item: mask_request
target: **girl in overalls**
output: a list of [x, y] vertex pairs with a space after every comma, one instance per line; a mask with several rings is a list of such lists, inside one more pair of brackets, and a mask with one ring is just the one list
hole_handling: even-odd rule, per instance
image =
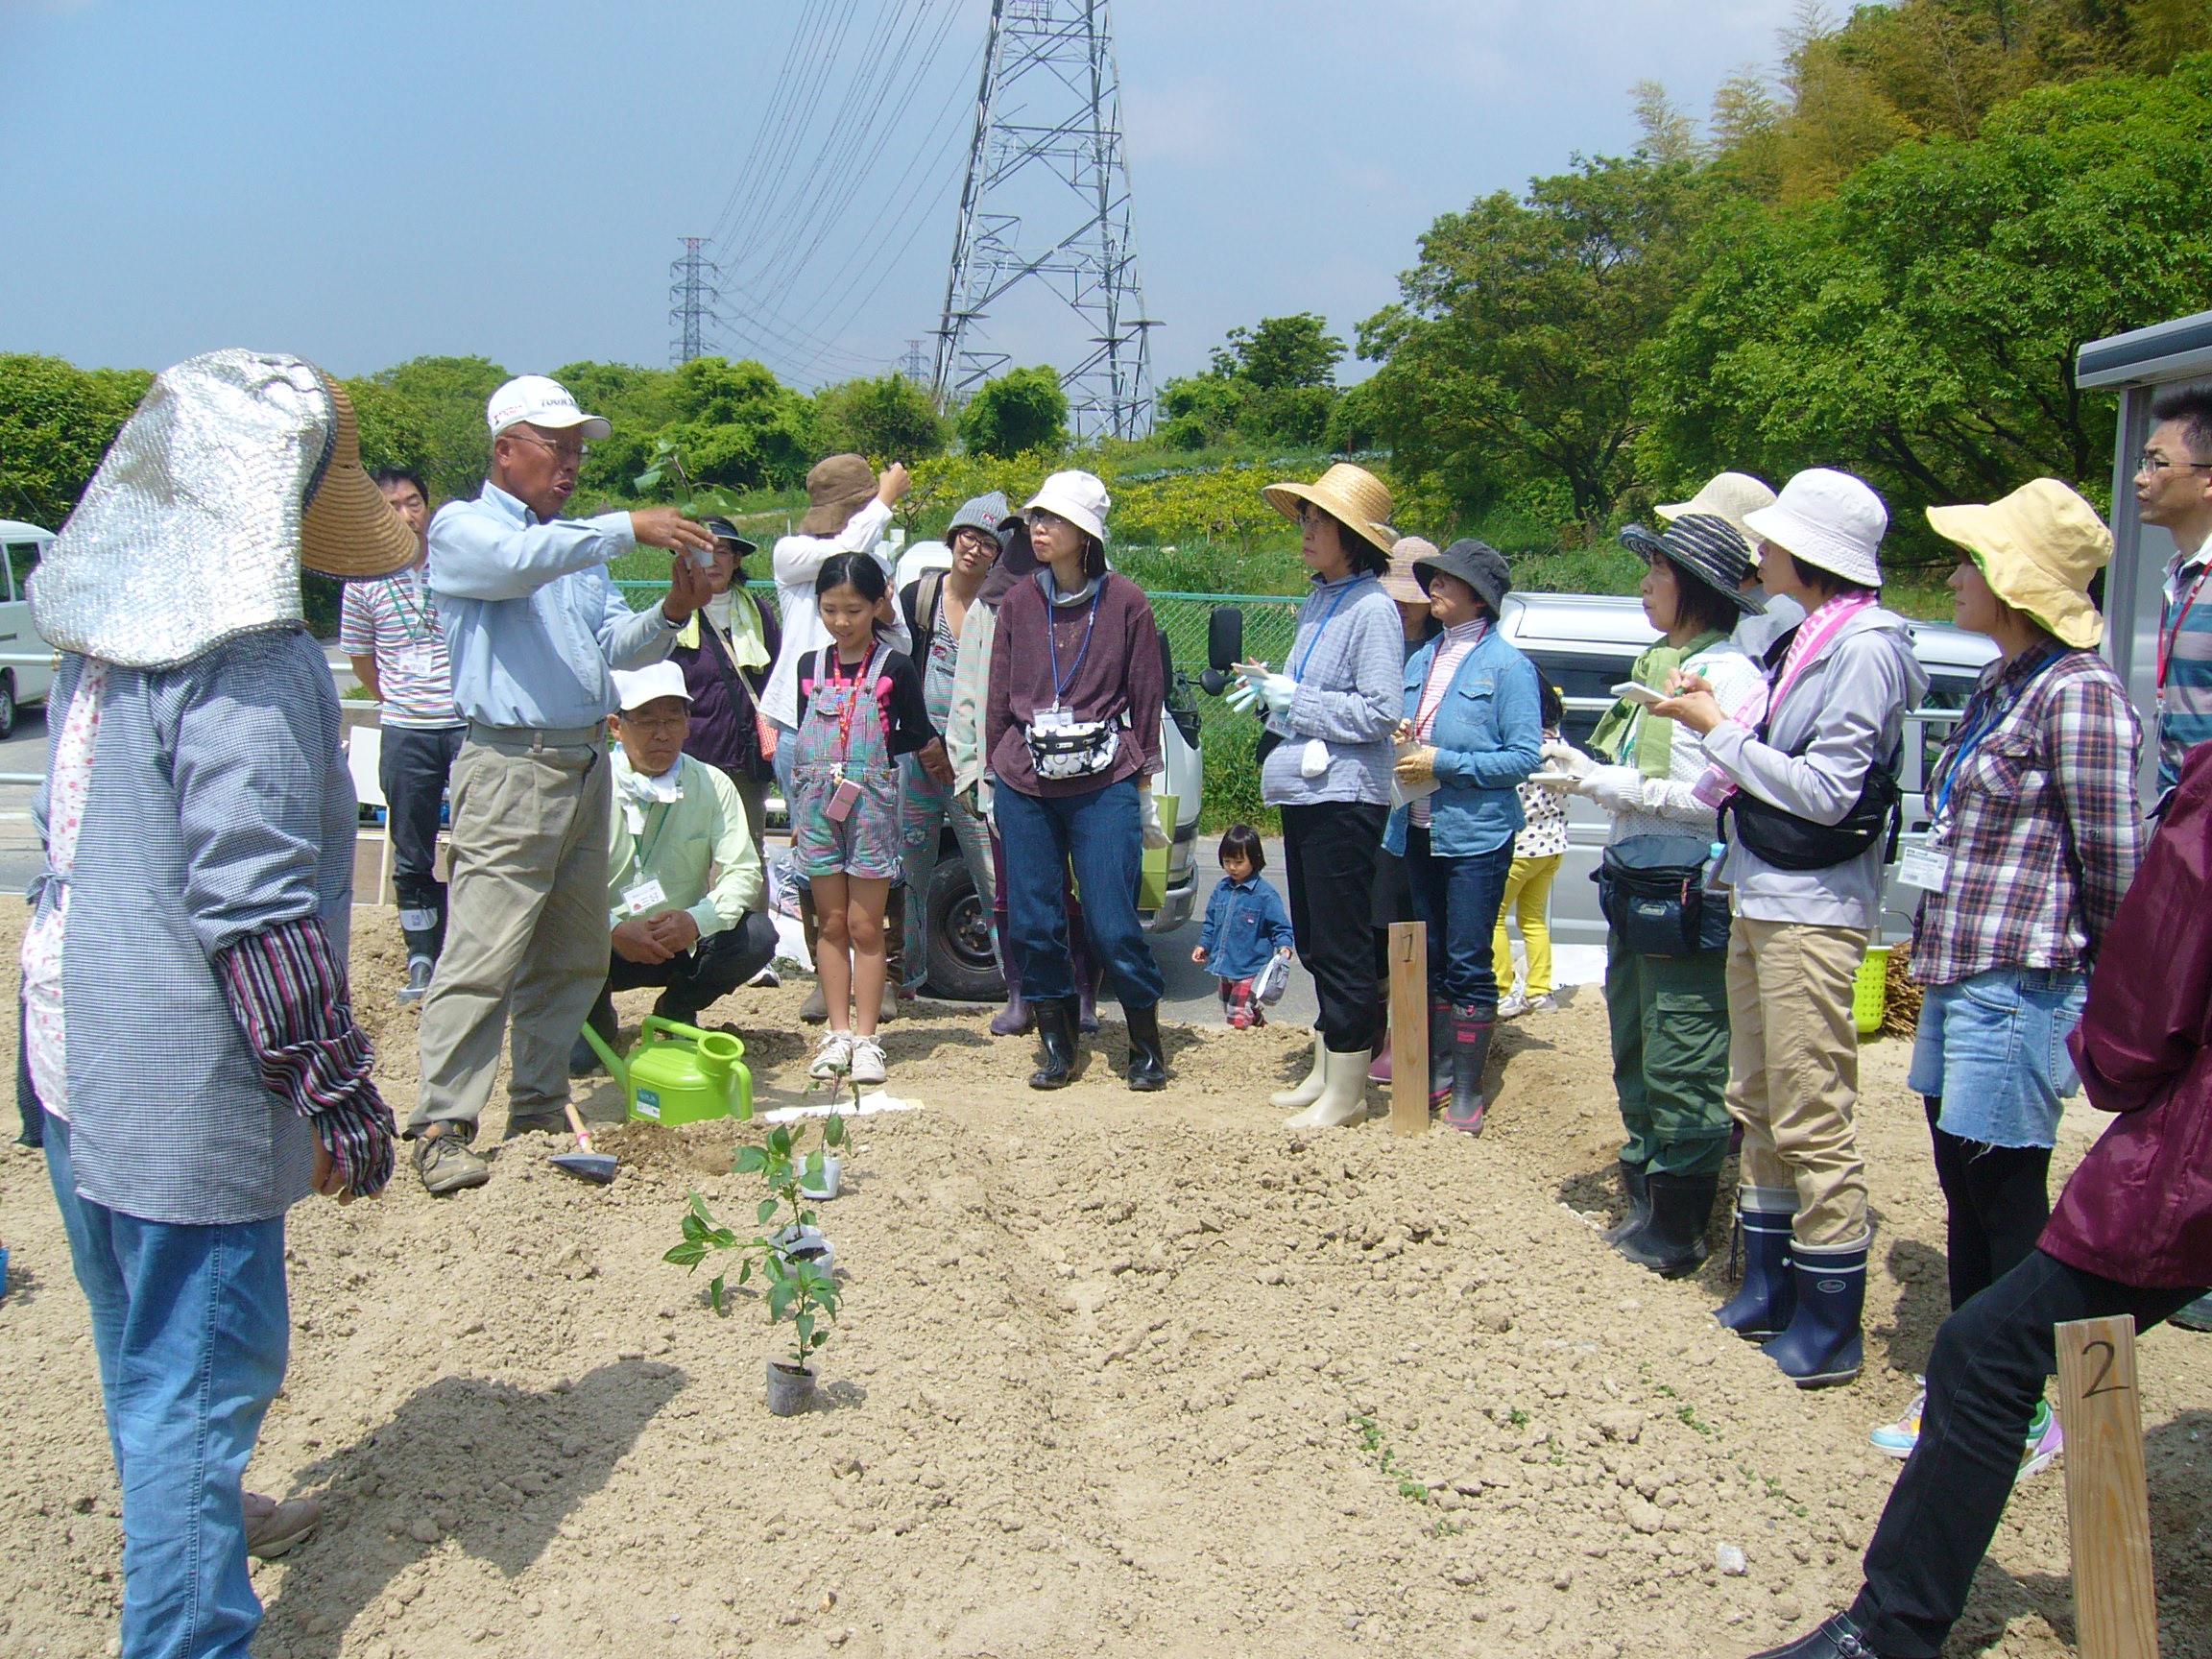
[[900, 756], [915, 753], [931, 776], [948, 782], [951, 774], [941, 738], [928, 721], [921, 677], [909, 658], [883, 645], [877, 637], [889, 582], [880, 564], [868, 553], [835, 555], [823, 565], [815, 582], [819, 614], [834, 644], [803, 657], [799, 664], [798, 719], [790, 811], [795, 857], [810, 883], [820, 926], [816, 964], [828, 1009], [828, 1028], [809, 1071], [815, 1078], [878, 1086], [886, 1080], [884, 1054], [875, 1037], [886, 972], [883, 926], [887, 895], [900, 871]]

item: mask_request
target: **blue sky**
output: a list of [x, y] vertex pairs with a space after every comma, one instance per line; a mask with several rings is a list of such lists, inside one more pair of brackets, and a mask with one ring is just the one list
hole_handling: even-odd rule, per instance
[[[422, 353], [482, 353], [519, 372], [584, 358], [667, 362], [669, 265], [683, 235], [737, 229], [728, 261], [769, 291], [729, 299], [731, 354], [757, 354], [801, 385], [885, 368], [938, 322], [988, 0], [392, 0], [373, 5], [233, 0], [0, 0], [0, 350], [49, 351], [86, 365], [160, 366], [221, 345], [298, 351], [351, 375]], [[1636, 141], [1629, 85], [1652, 77], [1695, 112], [1734, 68], [1771, 65], [1791, 0], [1122, 0], [1114, 8], [1143, 278], [1160, 375], [1197, 369], [1229, 326], [1286, 311], [1321, 310], [1342, 335], [1387, 301], [1434, 217], [1588, 153], [1623, 153]], [[849, 87], [878, 85], [874, 163], [799, 190]], [[797, 40], [814, 116], [761, 180], [745, 170]], [[1044, 319], [1007, 316], [996, 342], [1023, 362], [1066, 354]]]

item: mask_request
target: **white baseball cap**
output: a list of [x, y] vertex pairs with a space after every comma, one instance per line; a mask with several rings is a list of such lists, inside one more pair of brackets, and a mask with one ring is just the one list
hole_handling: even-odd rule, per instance
[[581, 428], [581, 437], [588, 442], [604, 439], [611, 434], [611, 422], [602, 417], [582, 413], [571, 394], [554, 379], [541, 375], [524, 375], [509, 380], [491, 397], [487, 410], [488, 425], [495, 437], [517, 424], [524, 422], [548, 429]]
[[688, 703], [691, 699], [682, 668], [673, 661], [664, 661], [635, 671], [612, 671], [619, 707], [623, 711], [633, 711], [664, 697], [681, 697]]

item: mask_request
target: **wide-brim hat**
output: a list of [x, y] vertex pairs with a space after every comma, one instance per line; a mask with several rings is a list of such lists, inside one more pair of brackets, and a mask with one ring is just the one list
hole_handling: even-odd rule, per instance
[[739, 560], [757, 551], [757, 543], [740, 534], [733, 521], [726, 517], [714, 517], [704, 520], [704, 526], [718, 543], [730, 544]]
[[320, 471], [310, 483], [301, 521], [300, 558], [302, 566], [340, 579], [383, 577], [407, 567], [419, 557], [421, 547], [415, 531], [402, 520], [364, 466], [360, 453], [357, 417], [347, 392], [320, 368], [316, 372], [328, 397], [331, 412]]
[[1689, 501], [1656, 506], [1654, 512], [1664, 521], [1671, 522], [1691, 515], [1709, 515], [1724, 519], [1744, 538], [1746, 544], [1755, 548], [1758, 539], [1747, 524], [1748, 514], [1774, 505], [1777, 493], [1762, 480], [1747, 473], [1724, 470], [1706, 482]]
[[1347, 462], [1331, 466], [1313, 485], [1286, 481], [1268, 485], [1262, 490], [1262, 498], [1286, 517], [1296, 519], [1298, 502], [1307, 502], [1322, 510], [1369, 542], [1387, 558], [1399, 538], [1389, 525], [1394, 504], [1386, 485], [1363, 469]]
[[1040, 508], [1077, 526], [1103, 544], [1110, 540], [1105, 519], [1111, 509], [1111, 497], [1101, 480], [1087, 471], [1070, 469], [1050, 474], [1023, 509], [1024, 516]]
[[2111, 559], [2114, 542], [2109, 531], [2087, 500], [2060, 481], [2039, 477], [1994, 503], [1931, 507], [1925, 510], [1932, 528], [1968, 552], [1998, 599], [2024, 613], [2063, 643], [2081, 649], [2100, 645], [2105, 622], [2088, 596], [2089, 582]]
[[1435, 556], [1439, 551], [1432, 542], [1418, 537], [1404, 537], [1391, 547], [1389, 566], [1380, 579], [1383, 590], [1395, 601], [1402, 604], [1426, 604], [1426, 591], [1413, 567], [1420, 558]]
[[1661, 555], [1680, 572], [1719, 592], [1745, 613], [1763, 613], [1767, 608], [1764, 595], [1742, 589], [1752, 568], [1752, 547], [1732, 524], [1719, 515], [1686, 512], [1663, 532], [1655, 535], [1643, 524], [1630, 523], [1619, 531], [1620, 543], [1642, 556]]
[[1504, 556], [1486, 543], [1475, 539], [1460, 539], [1439, 553], [1419, 557], [1414, 564], [1415, 574], [1425, 594], [1429, 591], [1434, 575], [1439, 572], [1451, 575], [1470, 586], [1494, 614], [1500, 613], [1503, 596], [1510, 590], [1510, 569]]
[[878, 493], [878, 483], [874, 469], [865, 458], [856, 454], [841, 454], [823, 459], [809, 470], [805, 482], [810, 507], [796, 528], [799, 535], [817, 537], [836, 535]]
[[1830, 469], [1809, 469], [1791, 477], [1773, 505], [1745, 515], [1745, 527], [1755, 536], [1777, 544], [1802, 561], [1863, 588], [1878, 588], [1884, 583], [1877, 553], [1887, 527], [1887, 512], [1876, 491], [1856, 476]]

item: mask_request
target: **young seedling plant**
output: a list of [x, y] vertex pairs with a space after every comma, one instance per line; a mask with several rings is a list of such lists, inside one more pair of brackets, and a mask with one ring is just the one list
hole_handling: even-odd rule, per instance
[[[683, 1241], [664, 1253], [664, 1261], [695, 1270], [711, 1256], [723, 1258], [735, 1254], [736, 1286], [748, 1286], [757, 1273], [773, 1326], [790, 1318], [794, 1329], [793, 1368], [803, 1371], [829, 1337], [823, 1325], [836, 1318], [840, 1292], [832, 1274], [812, 1256], [793, 1253], [817, 1219], [802, 1195], [802, 1186], [821, 1190], [825, 1151], [842, 1146], [847, 1139], [844, 1117], [834, 1112], [823, 1119], [821, 1142], [810, 1150], [805, 1145], [805, 1122], [772, 1125], [762, 1143], [738, 1148], [733, 1172], [758, 1175], [769, 1191], [756, 1206], [756, 1235], [746, 1239], [717, 1218], [699, 1192], [692, 1190], [683, 1223]], [[709, 1286], [709, 1301], [717, 1313], [726, 1317], [733, 1310], [727, 1259]]]

